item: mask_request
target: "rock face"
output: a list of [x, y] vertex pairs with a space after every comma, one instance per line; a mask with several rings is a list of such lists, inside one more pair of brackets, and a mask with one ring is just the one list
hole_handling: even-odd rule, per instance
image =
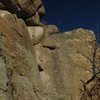
[[40, 17], [44, 15], [45, 14], [45, 10], [41, 0], [10, 0], [4, 1], [6, 0], [1, 0], [0, 3], [0, 9], [6, 10], [10, 11], [10, 12], [15, 14], [19, 17], [24, 19], [26, 23], [26, 24], [30, 26], [31, 25], [39, 25], [40, 23]]
[[[81, 93], [83, 90], [83, 83], [81, 82], [86, 82], [92, 77], [92, 73], [93, 63], [92, 64], [95, 47], [94, 42], [95, 44], [95, 36], [93, 32], [91, 31], [86, 30], [82, 29], [78, 29], [70, 32], [66, 32], [61, 34], [57, 34], [49, 36], [43, 41], [44, 42], [35, 46], [36, 56], [38, 65], [40, 66], [42, 70], [40, 73], [42, 80], [49, 94], [51, 95], [52, 99], [53, 100], [60, 100], [58, 99], [65, 100], [72, 100], [70, 99], [76, 100], [80, 100], [82, 94]], [[54, 46], [55, 43], [58, 46]], [[51, 39], [51, 42], [47, 42], [50, 41]]]
[[[6, 11], [0, 11], [0, 77], [1, 81], [0, 88], [0, 99], [3, 100], [39, 100], [39, 98], [41, 98], [45, 100], [45, 93], [41, 91], [43, 91], [42, 83], [40, 77], [37, 64], [35, 59], [35, 55], [33, 49], [32, 50], [32, 45], [26, 25], [25, 25], [23, 20], [19, 19], [15, 16]], [[9, 23], [10, 21], [10, 25]]]
[[53, 25], [47, 25], [43, 28], [45, 29], [45, 34], [50, 34], [48, 35], [53, 34], [59, 33], [59, 28], [58, 30], [57, 26]]
[[27, 27], [30, 37], [32, 41], [33, 46], [34, 45], [40, 43], [44, 35], [44, 29], [41, 27]]
[[92, 31], [88, 30], [82, 28], [63, 33], [59, 33], [59, 29], [54, 25], [45, 25], [40, 22], [40, 17], [44, 16], [45, 10], [41, 0], [1, 0], [0, 3], [0, 60], [0, 100], [99, 100], [100, 96], [100, 47], [97, 45], [95, 35]]

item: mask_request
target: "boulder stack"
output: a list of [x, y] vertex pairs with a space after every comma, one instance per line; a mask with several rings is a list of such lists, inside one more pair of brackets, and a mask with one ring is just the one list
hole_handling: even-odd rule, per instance
[[54, 25], [45, 25], [40, 22], [40, 18], [45, 14], [45, 10], [41, 0], [0, 0], [0, 100], [99, 100], [100, 96], [100, 48], [96, 42], [95, 35], [93, 31], [80, 28], [67, 32], [59, 33], [59, 29]]
[[26, 24], [30, 26], [31, 25], [39, 25], [40, 23], [40, 17], [41, 17], [45, 14], [45, 10], [41, 0], [8, 0], [4, 1], [6, 0], [1, 0], [0, 3], [0, 9], [7, 10], [12, 13], [15, 14], [20, 18], [24, 19], [26, 23]]

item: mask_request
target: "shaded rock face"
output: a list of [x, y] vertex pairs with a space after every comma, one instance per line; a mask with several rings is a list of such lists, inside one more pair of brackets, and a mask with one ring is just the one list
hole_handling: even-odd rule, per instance
[[6, 10], [10, 11], [10, 12], [15, 14], [19, 17], [24, 19], [27, 25], [39, 25], [40, 23], [40, 17], [42, 17], [44, 15], [45, 11], [44, 7], [41, 0], [8, 0], [4, 1], [6, 0], [1, 0], [0, 3], [0, 9]]

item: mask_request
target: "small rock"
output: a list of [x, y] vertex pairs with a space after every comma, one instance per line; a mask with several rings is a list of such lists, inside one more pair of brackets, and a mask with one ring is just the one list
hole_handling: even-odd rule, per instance
[[42, 39], [44, 35], [44, 29], [43, 28], [39, 26], [40, 27], [27, 27], [27, 28], [29, 32], [30, 37], [32, 41], [33, 46], [34, 45], [40, 42]]
[[59, 32], [59, 30], [57, 26], [53, 25], [47, 25], [43, 28], [45, 29], [45, 34], [55, 34]]

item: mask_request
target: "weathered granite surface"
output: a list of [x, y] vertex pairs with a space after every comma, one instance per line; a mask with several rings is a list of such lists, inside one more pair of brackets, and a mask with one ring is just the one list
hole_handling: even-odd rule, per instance
[[7, 1], [3, 0], [0, 0], [0, 9], [5, 10], [7, 10], [12, 13], [17, 15], [19, 17], [25, 20], [26, 24], [30, 26], [31, 25], [39, 25], [40, 23], [40, 17], [41, 17], [45, 14], [45, 10], [41, 0], [5, 0]]
[[100, 46], [96, 42], [95, 33], [90, 30], [83, 29], [81, 28], [73, 30], [68, 32], [60, 33], [58, 28], [54, 25], [45, 25], [40, 22], [40, 17], [44, 16], [45, 10], [41, 0], [1, 0], [0, 3], [0, 60], [0, 100], [99, 100], [100, 96]]
[[83, 29], [78, 29], [60, 34], [49, 35], [44, 41], [37, 45], [35, 47], [36, 56], [38, 65], [41, 67], [42, 71], [40, 71], [40, 74], [43, 82], [47, 90], [50, 94], [53, 99], [51, 100], [60, 100], [58, 99], [65, 100], [71, 100], [72, 97], [73, 99], [74, 100], [80, 100], [82, 94], [81, 93], [83, 90], [83, 83], [81, 82], [86, 82], [92, 77], [93, 59], [93, 58], [95, 47], [94, 43], [95, 45], [96, 39], [94, 33], [91, 31]]
[[39, 98], [43, 98], [41, 99], [45, 100], [45, 95], [42, 83], [38, 69], [38, 68], [35, 57], [34, 51], [33, 51], [31, 39], [30, 39], [28, 31], [24, 22], [22, 19], [19, 19], [15, 16], [6, 11], [0, 11], [0, 45], [0, 63], [0, 84], [0, 99], [3, 100], [39, 100]]

